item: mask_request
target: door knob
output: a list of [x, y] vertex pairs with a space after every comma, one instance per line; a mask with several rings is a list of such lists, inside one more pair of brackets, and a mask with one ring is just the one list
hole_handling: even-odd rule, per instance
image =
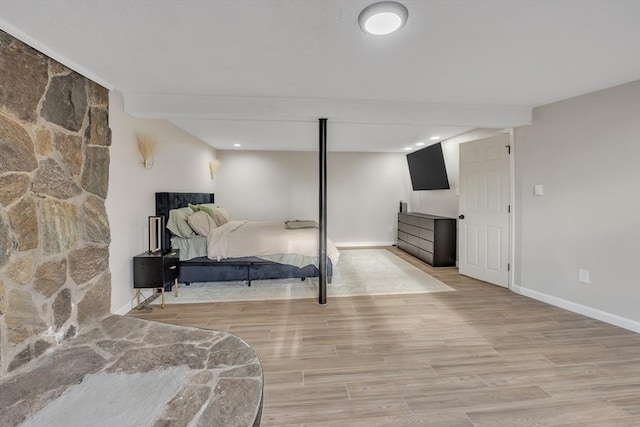
[[463, 220], [465, 218], [464, 214], [462, 214], [457, 217], [461, 220]]

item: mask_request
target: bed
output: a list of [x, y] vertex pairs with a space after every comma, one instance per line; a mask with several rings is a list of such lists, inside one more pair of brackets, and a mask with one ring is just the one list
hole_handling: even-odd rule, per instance
[[[212, 259], [206, 256], [191, 256], [195, 253], [186, 254], [182, 248], [180, 254], [178, 282], [188, 284], [197, 282], [245, 281], [250, 286], [252, 280], [295, 278], [304, 280], [308, 277], [319, 277], [319, 269], [313, 264], [299, 266], [277, 262], [254, 256], [238, 256], [230, 258]], [[155, 194], [156, 202], [156, 216], [161, 216], [168, 220], [170, 211], [194, 205], [200, 205], [215, 204], [214, 194], [208, 193], [186, 193], [160, 192]], [[172, 232], [165, 228], [163, 239], [163, 248], [167, 249], [171, 248], [178, 249], [176, 242], [182, 244], [182, 239], [177, 238]], [[327, 258], [327, 282], [331, 283], [333, 264], [332, 260]], [[199, 236], [200, 240], [206, 239], [204, 236]]]

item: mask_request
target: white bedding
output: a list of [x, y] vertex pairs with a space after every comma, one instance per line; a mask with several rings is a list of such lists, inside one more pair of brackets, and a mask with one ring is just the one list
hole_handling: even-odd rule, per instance
[[[269, 260], [303, 267], [310, 264], [318, 266], [318, 228], [286, 229], [284, 222], [260, 222], [232, 221], [212, 229], [207, 236], [207, 256], [211, 259], [222, 260], [220, 259], [252, 256], [259, 257]], [[327, 255], [334, 266], [339, 260], [339, 253], [333, 242], [327, 241]]]

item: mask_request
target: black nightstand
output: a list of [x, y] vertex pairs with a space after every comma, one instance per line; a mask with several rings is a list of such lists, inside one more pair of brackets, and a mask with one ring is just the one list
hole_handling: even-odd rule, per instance
[[140, 297], [142, 288], [161, 289], [162, 297], [161, 307], [164, 308], [165, 288], [175, 287], [174, 291], [176, 296], [178, 296], [179, 255], [179, 250], [172, 250], [161, 252], [145, 252], [133, 258], [134, 282], [134, 288], [137, 289], [136, 297], [138, 308], [140, 307]]

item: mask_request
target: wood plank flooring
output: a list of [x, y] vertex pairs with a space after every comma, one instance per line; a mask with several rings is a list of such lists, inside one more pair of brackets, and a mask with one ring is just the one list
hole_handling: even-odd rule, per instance
[[515, 294], [505, 289], [459, 275], [456, 268], [435, 269], [394, 248], [388, 249], [457, 290], [441, 293], [331, 298], [324, 307], [311, 300], [172, 305], [163, 310], [156, 306], [150, 311], [131, 311], [130, 316], [168, 323], [228, 331], [241, 337], [256, 349], [263, 364], [265, 378], [263, 426], [355, 427], [398, 426], [572, 426], [625, 427], [640, 426], [640, 335]]

